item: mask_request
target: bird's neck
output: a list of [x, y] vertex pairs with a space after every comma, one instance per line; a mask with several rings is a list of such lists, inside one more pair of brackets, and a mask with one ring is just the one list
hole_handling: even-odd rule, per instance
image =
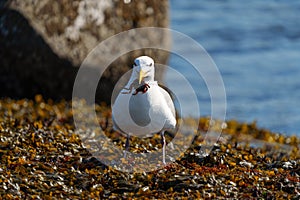
[[154, 81], [154, 77], [148, 76], [147, 78], [146, 76], [143, 80], [143, 82], [147, 83], [148, 82], [153, 82]]

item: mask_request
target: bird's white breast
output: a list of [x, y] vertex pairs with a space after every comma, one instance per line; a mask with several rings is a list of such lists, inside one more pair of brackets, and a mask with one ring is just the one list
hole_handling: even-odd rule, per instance
[[175, 128], [176, 124], [176, 119], [167, 103], [167, 99], [165, 97], [161, 92], [162, 88], [158, 86], [157, 82], [155, 81], [147, 84], [151, 85], [147, 92], [144, 93], [140, 92], [135, 95], [132, 95], [133, 92], [128, 94], [124, 94], [121, 92], [118, 96], [112, 108], [112, 112], [114, 121], [119, 129], [123, 132], [140, 137], [147, 137], [152, 134], [160, 131], [166, 129]]

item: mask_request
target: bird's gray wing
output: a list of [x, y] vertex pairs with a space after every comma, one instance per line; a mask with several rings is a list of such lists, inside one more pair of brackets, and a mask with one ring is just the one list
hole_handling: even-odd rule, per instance
[[160, 90], [160, 91], [163, 95], [165, 100], [166, 100], [168, 106], [172, 113], [174, 118], [176, 118], [176, 113], [174, 104], [172, 99], [170, 95], [163, 87], [159, 86]]

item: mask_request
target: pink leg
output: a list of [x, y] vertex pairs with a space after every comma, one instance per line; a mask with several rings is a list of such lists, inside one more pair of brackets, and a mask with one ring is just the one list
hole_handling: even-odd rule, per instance
[[161, 134], [161, 140], [163, 155], [163, 164], [165, 165], [166, 164], [165, 159], [165, 151], [166, 143], [164, 133], [164, 131], [163, 131], [159, 134]]

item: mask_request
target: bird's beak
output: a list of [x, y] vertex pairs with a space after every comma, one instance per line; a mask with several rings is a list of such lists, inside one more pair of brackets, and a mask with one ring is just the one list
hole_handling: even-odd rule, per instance
[[141, 84], [141, 82], [145, 75], [145, 72], [142, 70], [140, 70], [139, 75], [139, 84]]

